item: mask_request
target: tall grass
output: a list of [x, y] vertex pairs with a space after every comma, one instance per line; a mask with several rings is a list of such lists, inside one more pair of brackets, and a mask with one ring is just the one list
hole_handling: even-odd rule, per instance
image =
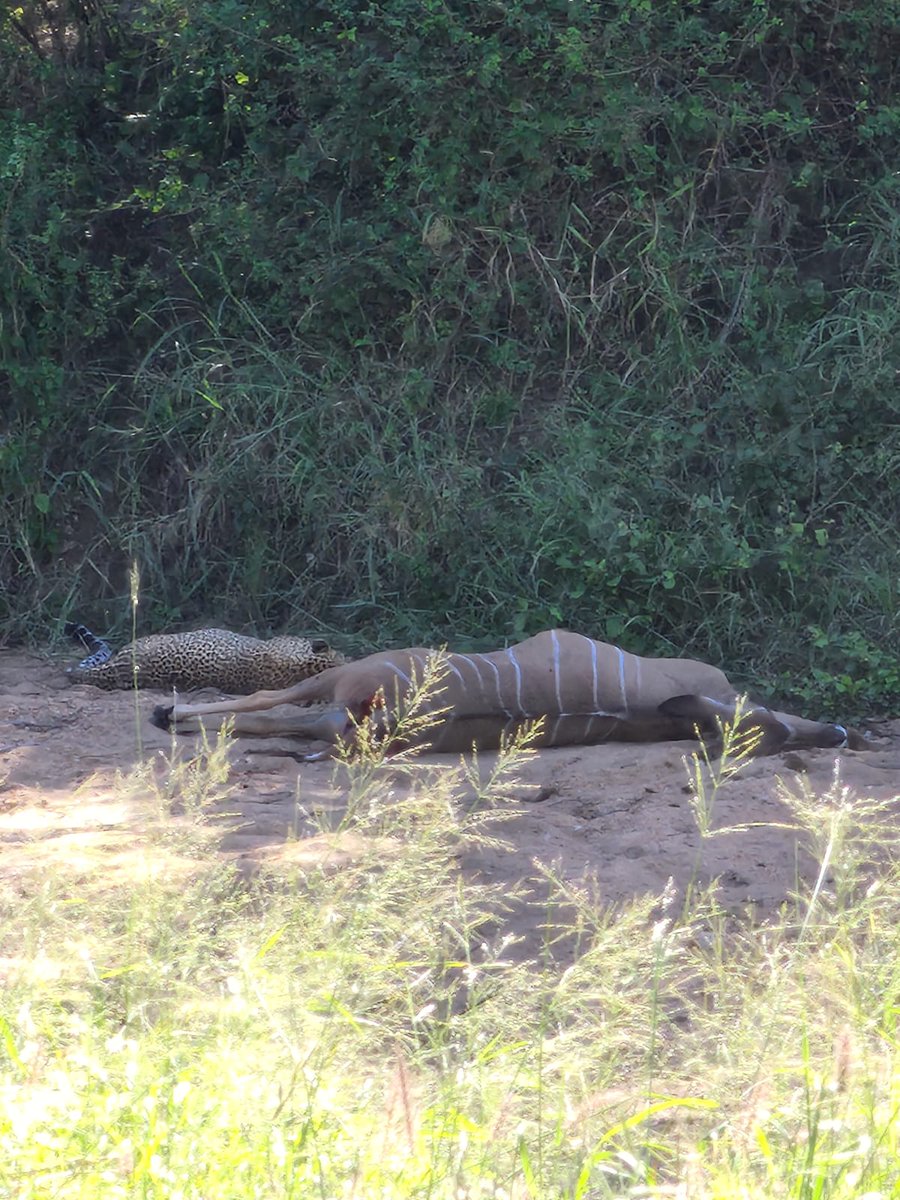
[[[501, 834], [507, 787], [526, 748], [511, 747], [477, 800], [462, 766], [423, 770], [413, 758], [386, 764], [371, 758], [338, 766], [349, 797], [347, 812], [320, 824], [304, 846], [303, 864], [240, 872], [211, 848], [229, 801], [222, 742], [156, 780], [140, 773], [120, 784], [147, 805], [147, 870], [125, 885], [93, 877], [36, 877], [4, 886], [2, 921], [0, 1190], [15, 1197], [484, 1197], [835, 1197], [892, 1197], [900, 1184], [900, 1114], [897, 836], [890, 806], [850, 796], [838, 780], [824, 798], [785, 791], [784, 798], [822, 866], [816, 883], [764, 926], [733, 921], [717, 906], [714, 890], [692, 894], [680, 912], [670, 891], [610, 909], [590, 881], [574, 886], [545, 871], [550, 903], [533, 917], [544, 938], [524, 956], [504, 932], [503, 913], [524, 897], [502, 893], [460, 870], [460, 848]], [[575, 930], [578, 950], [567, 966], [553, 948]]]
[[[644, 653], [688, 653], [720, 663], [758, 689], [845, 719], [889, 705], [896, 691], [894, 539], [890, 531], [890, 491], [873, 507], [853, 474], [829, 477], [841, 497], [841, 520], [824, 516], [815, 530], [786, 509], [773, 520], [758, 511], [758, 488], [747, 458], [742, 488], [697, 489], [691, 463], [708, 452], [698, 444], [676, 450], [671, 412], [610, 391], [603, 401], [621, 408], [597, 420], [599, 399], [577, 391], [546, 410], [540, 436], [517, 414], [486, 424], [484, 387], [464, 397], [432, 382], [428, 407], [420, 401], [421, 378], [376, 364], [312, 381], [284, 355], [245, 345], [215, 385], [207, 377], [217, 361], [182, 349], [174, 376], [166, 359], [148, 363], [135, 382], [139, 403], [79, 433], [78, 457], [91, 469], [72, 472], [53, 447], [43, 468], [47, 488], [65, 510], [66, 535], [54, 534], [53, 553], [10, 576], [6, 633], [42, 641], [65, 618], [78, 617], [117, 641], [127, 640], [131, 564], [139, 562], [142, 581], [140, 634], [211, 622], [261, 632], [285, 629], [323, 633], [352, 654], [393, 644], [451, 644], [479, 648], [555, 625], [578, 628]], [[7, 532], [19, 547], [27, 545], [39, 516], [27, 491], [4, 499]], [[895, 452], [887, 438], [883, 470], [889, 471]]]

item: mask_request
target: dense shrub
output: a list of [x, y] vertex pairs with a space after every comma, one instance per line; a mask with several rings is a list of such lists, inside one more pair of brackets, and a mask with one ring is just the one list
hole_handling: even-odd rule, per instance
[[650, 651], [684, 650], [725, 662], [754, 681], [844, 706], [887, 706], [900, 689], [897, 649], [900, 312], [898, 0], [863, 0], [851, 6], [748, 0], [512, 0], [507, 5], [428, 0], [294, 5], [287, 0], [92, 0], [8, 8], [0, 19], [0, 381], [7, 416], [0, 451], [0, 562], [10, 634], [37, 637], [72, 611], [120, 634], [128, 624], [128, 564], [141, 565], [144, 629], [213, 618], [260, 627], [333, 628], [353, 646], [414, 638], [485, 643], [559, 622]]

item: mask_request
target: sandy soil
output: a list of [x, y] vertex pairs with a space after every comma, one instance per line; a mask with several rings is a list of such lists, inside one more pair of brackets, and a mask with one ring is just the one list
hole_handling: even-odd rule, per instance
[[[762, 920], [777, 909], [814, 865], [799, 835], [783, 826], [791, 820], [778, 789], [801, 787], [804, 774], [816, 793], [826, 793], [836, 778], [857, 793], [887, 799], [900, 796], [900, 720], [881, 725], [872, 749], [864, 752], [795, 751], [753, 761], [721, 791], [714, 814], [716, 827], [753, 826], [749, 830], [701, 840], [691, 811], [683, 758], [691, 744], [619, 745], [542, 751], [524, 765], [513, 789], [512, 813], [495, 827], [500, 847], [462, 854], [461, 870], [505, 884], [536, 877], [535, 863], [553, 866], [567, 881], [597, 880], [592, 886], [602, 902], [613, 903], [642, 893], [660, 895], [670, 876], [681, 891], [697, 873], [701, 883], [717, 878], [720, 903], [732, 913], [749, 912]], [[37, 655], [0, 649], [0, 883], [23, 888], [36, 870], [115, 880], [135, 870], [168, 869], [165, 846], [146, 836], [153, 816], [146, 789], [122, 787], [115, 776], [148, 759], [162, 776], [172, 740], [148, 722], [159, 693], [110, 693], [68, 683], [61, 666]], [[224, 831], [215, 853], [234, 857], [249, 871], [263, 863], [304, 866], [320, 844], [305, 813], [314, 808], [341, 814], [341, 769], [328, 762], [304, 764], [259, 751], [260, 740], [236, 739], [231, 748], [235, 788], [226, 809], [239, 815]], [[536, 884], [534, 905], [518, 905], [505, 919], [522, 940], [521, 953], [536, 953], [544, 937], [545, 910]], [[193, 741], [179, 737], [179, 749], [190, 754]], [[481, 756], [481, 770], [489, 769], [494, 755]], [[397, 780], [386, 772], [385, 787], [397, 787]], [[277, 740], [272, 749], [291, 745]]]

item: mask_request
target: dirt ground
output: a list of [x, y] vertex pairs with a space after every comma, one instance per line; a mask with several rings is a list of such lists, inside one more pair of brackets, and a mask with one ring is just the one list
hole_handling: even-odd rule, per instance
[[[836, 780], [860, 795], [897, 800], [900, 820], [900, 720], [879, 725], [872, 749], [864, 752], [796, 751], [754, 760], [721, 791], [714, 814], [717, 828], [751, 824], [751, 829], [701, 841], [691, 810], [683, 757], [691, 744], [615, 745], [542, 751], [523, 766], [513, 792], [512, 814], [495, 826], [501, 846], [463, 854], [462, 871], [505, 885], [536, 876], [536, 864], [552, 865], [565, 880], [590, 881], [601, 902], [614, 903], [639, 894], [661, 894], [671, 876], [680, 892], [696, 874], [701, 883], [717, 878], [720, 903], [730, 912], [751, 912], [759, 920], [776, 911], [802, 876], [810, 877], [814, 864], [797, 833], [781, 827], [791, 819], [778, 789], [802, 787], [804, 774], [815, 793], [824, 795]], [[40, 656], [0, 648], [0, 882], [18, 890], [36, 870], [115, 880], [135, 870], [167, 869], [165, 846], [145, 836], [150, 818], [148, 796], [116, 784], [115, 776], [149, 758], [162, 774], [172, 739], [149, 724], [149, 714], [160, 693], [111, 693], [67, 683], [62, 666]], [[312, 809], [341, 813], [341, 769], [328, 762], [305, 764], [259, 751], [260, 740], [235, 739], [231, 751], [235, 788], [226, 809], [239, 815], [224, 830], [217, 850], [250, 870], [264, 863], [302, 866], [322, 850], [306, 814]], [[536, 884], [537, 902], [509, 912], [510, 931], [520, 935], [522, 954], [538, 953], [546, 916]], [[481, 755], [481, 770], [488, 769], [495, 756]], [[191, 752], [190, 739], [178, 738], [182, 751]]]

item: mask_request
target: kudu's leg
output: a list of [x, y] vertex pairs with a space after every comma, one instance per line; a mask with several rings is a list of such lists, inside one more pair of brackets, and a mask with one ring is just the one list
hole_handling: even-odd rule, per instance
[[260, 691], [251, 695], [228, 700], [186, 705], [157, 705], [154, 709], [151, 718], [152, 724], [164, 730], [169, 730], [182, 717], [195, 717], [220, 714], [234, 714], [261, 711], [275, 707], [281, 704], [293, 703], [303, 698], [302, 683], [288, 688], [274, 691]]
[[[265, 715], [239, 714], [235, 717], [231, 732], [236, 737], [293, 737], [333, 743], [328, 749], [312, 753], [280, 749], [274, 750], [248, 749], [247, 754], [273, 754], [291, 757], [299, 761], [314, 761], [331, 756], [338, 741], [353, 741], [354, 727], [345, 709], [334, 708], [314, 711], [296, 709], [291, 715], [271, 714]], [[181, 716], [178, 727], [179, 732], [195, 733], [204, 728], [204, 718], [192, 712], [189, 716]]]

